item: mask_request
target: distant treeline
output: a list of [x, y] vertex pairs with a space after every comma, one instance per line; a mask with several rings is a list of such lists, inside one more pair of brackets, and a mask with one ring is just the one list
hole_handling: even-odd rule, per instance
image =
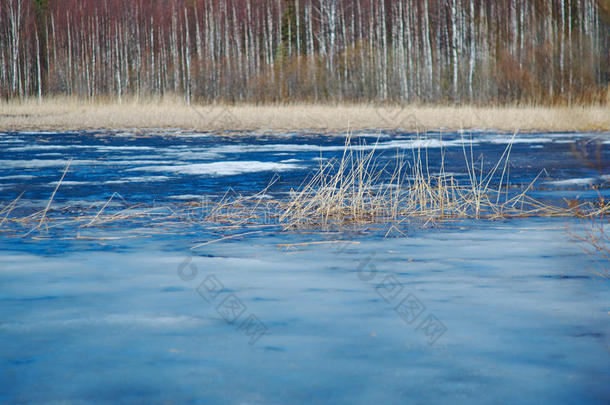
[[602, 0], [173, 0], [0, 0], [0, 96], [5, 99], [64, 95], [91, 98], [157, 97], [171, 95], [190, 101], [255, 102], [307, 102], [326, 101], [365, 102], [552, 103], [599, 102], [605, 98], [610, 75], [610, 1]]

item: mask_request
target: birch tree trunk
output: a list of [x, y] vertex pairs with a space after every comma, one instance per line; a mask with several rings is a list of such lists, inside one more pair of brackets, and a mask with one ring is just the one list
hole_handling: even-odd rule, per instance
[[[11, 85], [11, 95], [14, 96], [18, 88], [18, 75], [19, 65], [20, 43], [22, 12], [22, 0], [7, 0], [6, 4], [9, 24], [10, 46], [10, 57], [12, 66]], [[18, 95], [21, 99], [21, 94]]]
[[451, 13], [452, 35], [452, 53], [453, 75], [453, 102], [459, 102], [458, 89], [458, 46], [457, 15], [458, 10], [457, 9], [456, 0], [452, 0], [451, 7]]
[[475, 26], [475, 15], [474, 0], [469, 0], [469, 8], [470, 16], [469, 14], [470, 23], [469, 27], [470, 33], [470, 44], [469, 67], [468, 78], [469, 100], [472, 103], [474, 99], [473, 90], [473, 78], [475, 66], [476, 54], [476, 42], [477, 42]]

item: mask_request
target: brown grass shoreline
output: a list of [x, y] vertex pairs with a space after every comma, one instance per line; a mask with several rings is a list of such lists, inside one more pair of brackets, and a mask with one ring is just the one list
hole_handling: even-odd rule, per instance
[[499, 107], [410, 105], [406, 106], [377, 106], [362, 104], [355, 104], [223, 105], [186, 105], [180, 101], [153, 101], [93, 102], [75, 99], [60, 98], [43, 100], [40, 104], [37, 100], [0, 103], [0, 130], [69, 130], [102, 129], [120, 130], [125, 129], [164, 129], [171, 128], [200, 131], [213, 131], [274, 130], [291, 131], [312, 130], [324, 132], [345, 131], [348, 127], [353, 130], [376, 129], [399, 129], [411, 131], [421, 131], [437, 129], [479, 129], [513, 131], [610, 131], [610, 105], [599, 106], [546, 107], [534, 106], [507, 106]]

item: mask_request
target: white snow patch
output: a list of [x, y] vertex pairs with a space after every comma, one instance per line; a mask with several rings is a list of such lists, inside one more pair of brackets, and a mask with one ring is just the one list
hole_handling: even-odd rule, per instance
[[[65, 180], [61, 182], [61, 185], [71, 186], [88, 185], [97, 185], [114, 184], [137, 183], [143, 183], [167, 181], [172, 177], [162, 176], [140, 176], [138, 177], [130, 177], [122, 178], [117, 180], [99, 181], [75, 181]], [[48, 184], [55, 186], [60, 183], [57, 180]]]
[[[17, 133], [21, 134], [30, 135], [50, 135], [59, 134], [62, 132], [52, 131], [20, 131]], [[61, 133], [64, 134], [73, 134], [70, 132], [66, 133]]]
[[282, 171], [300, 169], [301, 167], [297, 165], [285, 163], [264, 162], [254, 161], [225, 161], [219, 162], [170, 166], [146, 166], [130, 169], [129, 171], [169, 172], [182, 174], [199, 175], [206, 175], [225, 176], [266, 171]]
[[28, 146], [13, 147], [7, 148], [6, 151], [13, 152], [38, 151], [36, 150], [63, 150], [72, 148], [76, 148], [79, 146], [61, 145], [26, 145]]
[[[214, 153], [221, 154], [261, 152], [302, 152], [335, 151], [341, 151], [345, 149], [345, 145], [337, 145], [325, 146], [306, 144], [286, 144], [254, 145], [250, 144], [248, 145], [227, 145], [211, 148], [210, 151]], [[448, 140], [432, 139], [417, 139], [413, 140], [396, 140], [385, 142], [366, 144], [353, 144], [349, 146], [348, 150], [373, 150], [426, 148], [432, 148], [449, 147], [476, 144], [478, 140], [463, 139]]]
[[100, 160], [95, 162], [98, 164], [109, 165], [139, 165], [160, 164], [169, 164], [174, 163], [174, 161], [162, 160]]
[[[61, 182], [62, 187], [63, 186], [73, 186], [88, 185], [96, 183], [94, 182], [89, 182], [75, 181], [71, 181], [65, 180]], [[56, 181], [48, 183], [53, 186], [57, 186], [59, 183], [59, 181]]]
[[147, 150], [145, 151], [156, 150], [152, 147], [142, 146], [117, 146], [95, 145], [53, 145], [38, 144], [34, 145], [28, 145], [24, 146], [7, 148], [6, 150], [12, 152], [20, 152], [42, 150], [55, 150], [78, 149], [94, 149], [100, 152], [123, 151], [130, 151]]
[[177, 195], [171, 196], [168, 198], [179, 200], [201, 200], [205, 198], [205, 196], [203, 195], [196, 195], [190, 194], [186, 194], [184, 195]]
[[156, 148], [145, 146], [110, 146], [96, 145], [93, 147], [99, 151], [105, 152], [110, 151], [142, 151], [147, 150], [145, 151], [155, 150]]
[[206, 160], [218, 158], [221, 156], [219, 154], [211, 151], [205, 150], [194, 150], [190, 151], [168, 151], [165, 155], [173, 157], [183, 160]]
[[593, 183], [595, 179], [593, 178], [573, 178], [575, 179], [570, 179], [554, 181], [547, 182], [546, 184], [557, 186], [581, 185], [588, 185]]
[[141, 176], [137, 177], [128, 177], [117, 180], [104, 181], [103, 184], [116, 184], [133, 183], [156, 182], [166, 181], [171, 179], [171, 177], [165, 176]]
[[534, 138], [532, 137], [515, 137], [513, 140], [513, 136], [501, 136], [497, 137], [491, 137], [488, 139], [483, 138], [482, 140], [490, 143], [497, 144], [507, 144], [534, 143], [536, 144], [553, 142], [553, 138], [543, 137]]
[[610, 175], [603, 175], [598, 177], [576, 178], [563, 180], [551, 181], [545, 183], [547, 184], [557, 186], [583, 186], [602, 183], [610, 181]]
[[[27, 169], [51, 167], [64, 167], [68, 165], [69, 160], [61, 159], [34, 159], [30, 160], [0, 160], [0, 168], [23, 168]], [[114, 165], [123, 166], [138, 165], [161, 164], [168, 164], [175, 163], [172, 161], [164, 160], [72, 160], [71, 166], [94, 165]]]
[[11, 175], [7, 176], [4, 176], [0, 177], [0, 180], [8, 180], [19, 179], [26, 180], [34, 178], [36, 176], [28, 175]]
[[[56, 167], [64, 167], [68, 165], [69, 160], [55, 159], [42, 160], [38, 159], [34, 159], [30, 160], [0, 160], [0, 167], [5, 168], [33, 168]], [[81, 165], [85, 165], [98, 164], [99, 162], [95, 160], [73, 160], [71, 163], [72, 166]]]

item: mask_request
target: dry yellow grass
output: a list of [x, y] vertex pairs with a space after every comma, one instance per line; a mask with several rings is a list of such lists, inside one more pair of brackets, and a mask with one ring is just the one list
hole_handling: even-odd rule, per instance
[[[482, 159], [480, 170], [472, 152], [463, 146], [464, 162], [468, 177], [459, 181], [450, 173], [445, 172], [443, 150], [433, 152], [440, 153], [440, 170], [431, 171], [428, 162], [433, 157], [426, 148], [415, 148], [409, 153], [396, 156], [396, 165], [382, 164], [377, 160], [375, 148], [368, 151], [352, 143], [348, 134], [342, 158], [322, 162], [300, 186], [286, 197], [274, 197], [271, 190], [279, 177], [274, 177], [264, 189], [252, 195], [242, 195], [229, 188], [221, 199], [158, 206], [143, 204], [128, 205], [126, 200], [121, 208], [106, 209], [118, 194], [114, 194], [103, 204], [93, 204], [89, 207], [70, 211], [75, 215], [65, 215], [69, 207], [50, 210], [56, 191], [60, 187], [69, 165], [65, 169], [45, 208], [35, 212], [24, 212], [19, 205], [21, 195], [10, 202], [0, 202], [0, 232], [16, 236], [53, 237], [52, 228], [65, 231], [71, 228], [77, 232], [74, 238], [113, 239], [104, 235], [83, 236], [81, 232], [93, 227], [105, 231], [123, 223], [140, 224], [139, 228], [121, 232], [137, 232], [142, 236], [170, 232], [183, 232], [189, 226], [203, 227], [222, 236], [218, 241], [238, 237], [225, 232], [250, 228], [256, 231], [239, 234], [260, 233], [262, 228], [278, 231], [313, 229], [326, 232], [346, 226], [367, 224], [390, 225], [389, 232], [393, 229], [401, 233], [399, 227], [408, 226], [410, 220], [421, 221], [425, 224], [467, 219], [482, 220], [533, 217], [579, 217], [585, 225], [583, 236], [572, 235], [593, 258], [608, 262], [608, 235], [604, 228], [610, 209], [610, 203], [600, 195], [599, 200], [573, 200], [554, 203], [545, 203], [528, 195], [538, 177], [525, 187], [511, 185], [508, 170], [512, 144], [508, 145], [502, 155], [491, 169], [484, 173]], [[204, 246], [213, 242], [206, 242], [195, 247]], [[10, 215], [19, 209], [21, 214]]]
[[187, 105], [170, 97], [162, 101], [124, 101], [121, 105], [113, 101], [103, 102], [90, 102], [76, 99], [57, 98], [45, 100], [41, 103], [35, 101], [0, 103], [0, 130], [50, 130], [156, 128], [175, 128], [204, 131], [225, 130], [290, 130], [343, 131], [348, 127], [355, 130], [376, 128], [383, 129], [425, 130], [442, 128], [451, 129], [489, 129], [529, 131], [610, 131], [610, 105], [599, 106], [547, 107], [517, 106], [509, 107], [431, 106], [410, 105], [403, 107], [396, 106], [348, 105], [301, 104], [287, 105], [238, 105], [234, 106], [216, 105]]
[[[427, 149], [413, 149], [411, 155], [398, 156], [395, 167], [390, 173], [386, 171], [387, 165], [379, 168], [374, 149], [369, 152], [353, 151], [349, 137], [341, 160], [323, 162], [317, 171], [297, 190], [292, 192], [288, 200], [280, 202], [281, 215], [279, 220], [289, 228], [299, 228], [305, 226], [319, 226], [372, 223], [400, 223], [412, 218], [422, 219], [428, 222], [467, 218], [496, 220], [505, 218], [539, 216], [543, 217], [574, 216], [588, 218], [604, 215], [610, 210], [610, 204], [602, 198], [595, 202], [572, 202], [570, 206], [550, 205], [532, 198], [528, 195], [538, 176], [524, 189], [511, 189], [507, 169], [513, 144], [509, 144], [493, 169], [486, 173], [476, 167], [472, 152], [463, 148], [468, 179], [461, 183], [444, 169], [444, 150], [437, 159], [441, 162], [440, 173], [432, 174], [428, 166], [429, 154]], [[491, 187], [492, 180], [499, 181], [497, 188]]]

